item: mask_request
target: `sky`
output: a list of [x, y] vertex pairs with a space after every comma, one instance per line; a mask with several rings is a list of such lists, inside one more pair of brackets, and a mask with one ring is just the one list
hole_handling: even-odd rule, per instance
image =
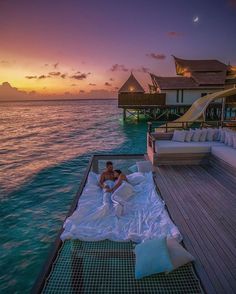
[[107, 98], [117, 97], [117, 91], [129, 76], [131, 70], [146, 90], [148, 90], [149, 72], [163, 76], [175, 76], [175, 69], [172, 55], [186, 59], [217, 59], [225, 63], [236, 65], [236, 0], [118, 0], [68, 0], [64, 1], [52, 0], [42, 0], [38, 1], [26, 0], [0, 0], [0, 100], [41, 99]]

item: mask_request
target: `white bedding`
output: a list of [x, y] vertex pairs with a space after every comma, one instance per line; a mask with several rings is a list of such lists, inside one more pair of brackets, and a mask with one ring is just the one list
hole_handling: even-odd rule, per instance
[[103, 203], [103, 190], [93, 183], [87, 183], [79, 200], [77, 208], [71, 216], [67, 218], [64, 224], [64, 231], [61, 236], [61, 240], [72, 239], [77, 239], [87, 241], [97, 241], [107, 239], [114, 241], [127, 241], [131, 240], [138, 243], [143, 241], [143, 240], [166, 236], [176, 238], [179, 242], [182, 239], [179, 231], [170, 218], [165, 208], [165, 204], [157, 193], [153, 181], [152, 172], [144, 174], [146, 180], [137, 185], [133, 186], [134, 190], [134, 195], [125, 202], [122, 215], [118, 217], [112, 204]]

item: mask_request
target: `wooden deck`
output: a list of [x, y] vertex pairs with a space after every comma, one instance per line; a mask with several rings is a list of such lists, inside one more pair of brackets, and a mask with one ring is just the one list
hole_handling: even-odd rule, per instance
[[173, 220], [178, 227], [182, 234], [184, 243], [188, 251], [196, 258], [195, 265], [196, 272], [201, 280], [203, 287], [207, 293], [236, 293], [236, 189], [236, 174], [225, 170], [220, 167], [214, 167], [210, 165], [194, 166], [163, 166], [157, 167], [157, 172], [155, 178], [156, 183], [167, 206], [170, 214]]

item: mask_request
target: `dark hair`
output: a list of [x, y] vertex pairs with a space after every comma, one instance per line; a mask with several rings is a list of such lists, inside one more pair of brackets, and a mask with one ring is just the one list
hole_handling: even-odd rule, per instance
[[106, 164], [106, 166], [109, 166], [114, 164], [110, 161], [107, 161]]
[[123, 171], [117, 169], [113, 171], [116, 172], [119, 174], [123, 173], [121, 172]]

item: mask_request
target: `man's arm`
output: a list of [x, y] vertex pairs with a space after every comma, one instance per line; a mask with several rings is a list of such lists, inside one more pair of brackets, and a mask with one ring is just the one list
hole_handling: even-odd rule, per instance
[[104, 172], [103, 172], [100, 177], [99, 185], [102, 189], [103, 188], [103, 184], [105, 180], [105, 177]]

